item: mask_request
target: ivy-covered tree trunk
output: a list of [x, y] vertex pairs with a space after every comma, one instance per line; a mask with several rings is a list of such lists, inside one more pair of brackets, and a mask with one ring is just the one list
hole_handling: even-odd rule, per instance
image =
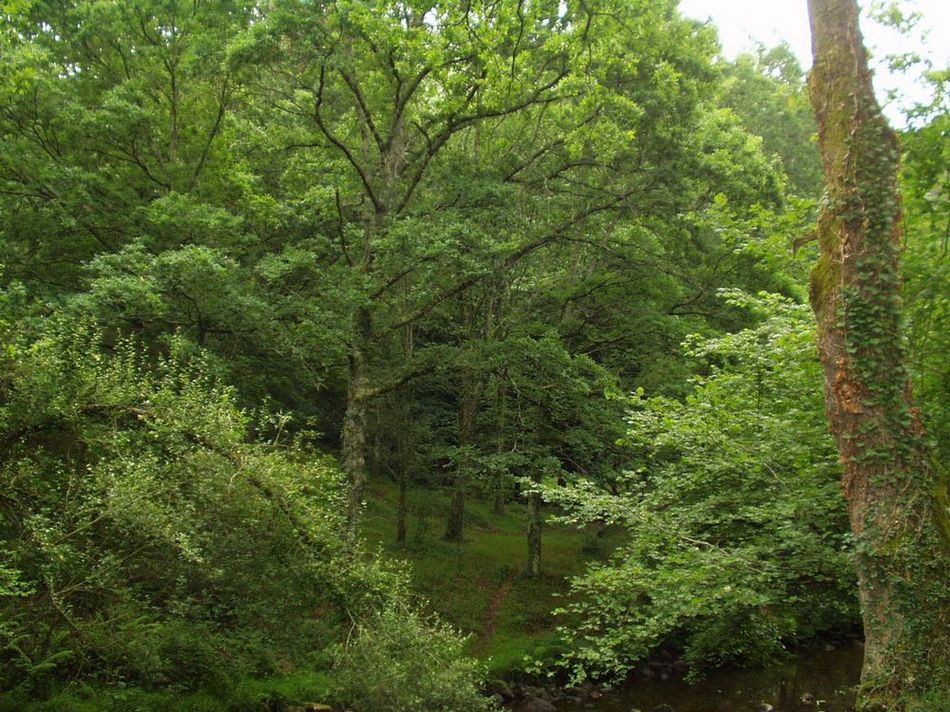
[[950, 694], [950, 515], [947, 508], [947, 477], [931, 452], [913, 402], [900, 328], [900, 283], [898, 262], [901, 230], [901, 207], [897, 180], [900, 152], [898, 137], [884, 119], [874, 95], [854, 0], [809, 0], [814, 59], [809, 88], [819, 125], [819, 137], [827, 194], [816, 228], [821, 255], [811, 277], [811, 302], [817, 318], [819, 349], [824, 371], [826, 408], [843, 467], [842, 483], [856, 544], [856, 563], [865, 634], [865, 654], [860, 709], [921, 710]]

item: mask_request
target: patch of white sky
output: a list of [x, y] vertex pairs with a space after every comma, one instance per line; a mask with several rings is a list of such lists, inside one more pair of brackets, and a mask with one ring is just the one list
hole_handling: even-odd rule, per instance
[[[861, 28], [875, 68], [875, 87], [890, 120], [899, 125], [904, 125], [904, 109], [929, 100], [928, 87], [920, 79], [920, 67], [904, 72], [891, 72], [887, 65], [886, 56], [915, 53], [930, 61], [935, 69], [950, 67], [950, 42], [946, 39], [950, 26], [950, 0], [902, 0], [897, 4], [902, 14], [919, 13], [920, 19], [907, 35], [870, 19], [867, 11], [871, 2], [862, 2]], [[680, 11], [685, 16], [713, 23], [717, 28], [724, 56], [731, 59], [740, 53], [753, 50], [759, 42], [770, 48], [784, 41], [788, 44], [806, 70], [811, 67], [811, 43], [806, 0], [680, 0]], [[890, 93], [894, 94], [894, 100], [887, 100]]]

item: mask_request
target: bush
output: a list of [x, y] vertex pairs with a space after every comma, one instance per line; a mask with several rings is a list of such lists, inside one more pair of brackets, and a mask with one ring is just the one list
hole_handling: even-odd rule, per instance
[[[18, 708], [54, 696], [65, 680], [94, 683], [95, 689], [109, 691], [94, 703], [116, 710], [154, 691], [150, 709], [187, 695], [194, 709], [224, 709], [237, 681], [328, 668], [334, 659], [326, 652], [348, 635], [350, 617], [381, 622], [361, 628], [354, 654], [378, 647], [397, 651], [412, 669], [412, 684], [429, 696], [446, 694], [442, 709], [476, 710], [465, 701], [475, 696], [476, 667], [461, 659], [461, 641], [446, 629], [425, 625], [407, 606], [407, 579], [399, 567], [365, 554], [358, 543], [344, 535], [342, 477], [331, 461], [297, 442], [254, 442], [251, 437], [254, 415], [236, 406], [234, 392], [211, 375], [201, 356], [173, 342], [170, 354], [157, 358], [125, 340], [110, 345], [96, 327], [53, 319], [34, 335], [0, 333], [0, 497], [0, 689], [8, 690], [7, 702]], [[381, 659], [374, 662], [378, 686], [397, 701], [403, 699], [398, 677], [389, 679]], [[87, 704], [72, 693], [55, 697], [64, 709]], [[397, 625], [388, 612], [405, 609], [406, 620]]]
[[388, 607], [358, 624], [353, 638], [339, 649], [334, 672], [337, 681], [339, 697], [363, 712], [475, 712], [494, 709], [491, 701], [479, 694], [478, 688], [482, 675], [480, 664], [465, 658], [462, 651], [463, 641], [453, 630], [422, 618], [412, 610], [396, 607]]

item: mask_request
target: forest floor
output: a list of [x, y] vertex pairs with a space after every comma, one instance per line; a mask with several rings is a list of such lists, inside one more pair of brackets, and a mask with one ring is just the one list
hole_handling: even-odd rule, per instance
[[406, 545], [395, 543], [399, 486], [385, 479], [370, 482], [363, 532], [371, 548], [380, 547], [389, 555], [409, 562], [415, 591], [428, 601], [427, 607], [455, 627], [470, 635], [469, 652], [487, 662], [493, 674], [509, 676], [523, 665], [525, 655], [542, 659], [556, 656], [559, 649], [554, 608], [565, 604], [559, 597], [568, 593], [568, 577], [582, 573], [589, 562], [606, 558], [622, 540], [623, 532], [618, 529], [579, 530], [560, 524], [546, 523], [543, 532], [541, 577], [527, 578], [523, 574], [527, 558], [525, 505], [509, 501], [503, 514], [494, 514], [491, 503], [471, 496], [466, 503], [464, 542], [456, 543], [442, 541], [449, 500], [441, 491], [420, 488], [410, 492]]

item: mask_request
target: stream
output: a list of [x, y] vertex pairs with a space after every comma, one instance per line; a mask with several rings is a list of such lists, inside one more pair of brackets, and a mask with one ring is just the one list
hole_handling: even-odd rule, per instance
[[776, 712], [849, 712], [854, 700], [853, 688], [859, 681], [863, 650], [860, 644], [845, 644], [835, 649], [801, 651], [786, 662], [764, 670], [726, 669], [715, 671], [699, 682], [690, 684], [677, 677], [667, 681], [635, 679], [613, 690], [605, 691], [601, 698], [580, 703], [560, 704], [556, 707], [567, 712], [738, 712], [767, 710], [770, 704]]

